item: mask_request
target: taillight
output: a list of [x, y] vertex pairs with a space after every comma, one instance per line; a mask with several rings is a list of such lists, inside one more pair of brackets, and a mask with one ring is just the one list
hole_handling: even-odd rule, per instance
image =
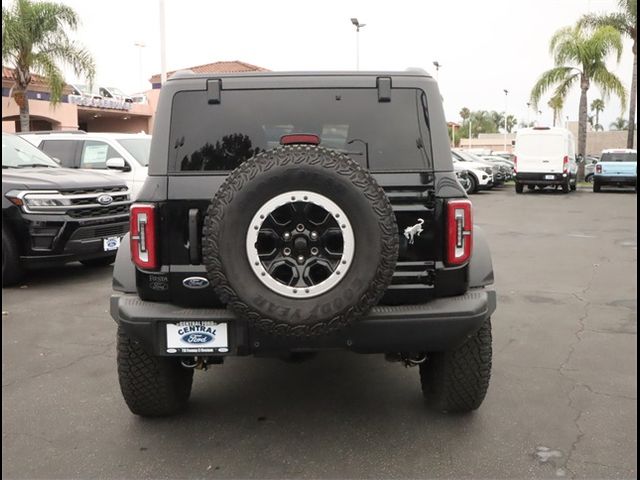
[[295, 144], [305, 144], [320, 145], [320, 136], [313, 134], [288, 134], [284, 135], [280, 138], [280, 144], [284, 145]]
[[563, 161], [563, 173], [565, 173], [565, 174], [569, 172], [569, 158], [568, 156], [564, 156]]
[[595, 168], [595, 172], [599, 174], [603, 173], [602, 172], [602, 165], [600, 164], [596, 164]]
[[154, 205], [148, 204], [132, 204], [130, 212], [130, 243], [131, 257], [134, 264], [142, 269], [152, 270], [158, 268], [157, 249], [156, 222], [156, 209]]
[[513, 169], [514, 173], [517, 173], [517, 156], [514, 156], [513, 163], [514, 161], [514, 165]]
[[468, 261], [471, 255], [473, 238], [472, 209], [472, 203], [468, 200], [452, 200], [447, 203], [447, 251], [446, 260], [449, 265], [459, 265]]

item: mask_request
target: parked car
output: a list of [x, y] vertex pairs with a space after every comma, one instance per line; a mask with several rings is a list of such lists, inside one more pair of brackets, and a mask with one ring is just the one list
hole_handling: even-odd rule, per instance
[[607, 149], [602, 152], [599, 162], [595, 166], [593, 181], [593, 192], [601, 192], [602, 186], [615, 186], [620, 187], [629, 186], [633, 186], [637, 193], [637, 151], [633, 149]]
[[515, 157], [515, 154], [510, 152], [502, 151], [492, 151], [491, 154], [493, 156], [498, 156], [513, 162]]
[[124, 92], [118, 88], [114, 87], [99, 87], [98, 91], [102, 97], [132, 103], [133, 101], [132, 97]]
[[91, 87], [85, 84], [69, 84], [69, 86], [72, 90], [72, 95], [89, 98], [100, 100], [103, 98], [101, 96], [95, 87], [91, 88]]
[[[471, 187], [472, 185], [470, 180], [468, 171], [462, 167], [458, 167], [454, 163], [454, 171], [458, 180], [460, 184], [467, 194], [471, 193]], [[457, 162], [458, 164], [461, 162]]]
[[475, 184], [473, 192], [480, 190], [487, 190], [491, 189], [497, 184], [504, 183], [505, 180], [501, 176], [499, 167], [483, 160], [480, 158], [468, 152], [456, 149], [451, 151], [453, 157], [458, 161], [463, 163], [470, 173], [470, 177]]
[[595, 166], [599, 160], [599, 157], [590, 156], [586, 156], [584, 161], [585, 165], [585, 181], [589, 183], [593, 183], [593, 175], [595, 170]]
[[505, 158], [500, 156], [488, 155], [478, 155], [483, 160], [492, 164], [498, 165], [500, 173], [504, 178], [506, 182], [510, 180], [514, 177], [515, 163]]
[[491, 167], [477, 165], [473, 162], [467, 162], [461, 161], [452, 153], [452, 159], [454, 171], [459, 172], [465, 172], [467, 179], [465, 191], [468, 194], [476, 193], [480, 190], [490, 190], [493, 186], [493, 175]]
[[129, 220], [130, 193], [123, 181], [105, 172], [77, 170], [62, 168], [54, 160], [31, 144], [18, 136], [7, 133], [2, 133], [2, 285], [7, 286], [19, 282], [30, 268], [59, 265], [77, 260], [88, 266], [101, 266], [113, 263], [122, 238], [129, 230]]
[[501, 169], [499, 165], [495, 164], [494, 162], [490, 162], [484, 159], [479, 155], [465, 149], [455, 149], [454, 152], [461, 161], [472, 162], [486, 166], [489, 166], [492, 170], [492, 187], [502, 185], [506, 181], [504, 169]]
[[561, 187], [564, 193], [576, 190], [577, 182], [577, 165], [575, 149], [575, 141], [573, 135], [568, 129], [557, 127], [534, 127], [519, 129], [516, 134], [515, 152], [516, 156], [516, 170], [515, 187], [516, 193], [522, 193], [524, 186], [543, 188], [548, 186]]
[[151, 135], [141, 134], [106, 133], [66, 132], [36, 132], [20, 135], [50, 156], [58, 160], [62, 167], [97, 170], [108, 170], [125, 181], [131, 192], [132, 198], [136, 199], [147, 176], [151, 139]]
[[176, 74], [162, 86], [155, 123], [149, 176], [131, 213], [132, 228], [128, 250], [120, 250], [114, 270], [111, 313], [117, 324], [118, 374], [122, 395], [133, 414], [148, 416], [172, 415], [187, 406], [195, 370], [222, 363], [230, 356], [277, 356], [344, 349], [359, 353], [377, 353], [406, 366], [417, 365], [427, 404], [443, 412], [465, 412], [478, 408], [486, 395], [491, 369], [491, 316], [496, 304], [490, 253], [485, 237], [472, 222], [472, 207], [453, 170], [442, 100], [434, 77], [413, 70], [406, 72], [362, 73], [308, 73]]

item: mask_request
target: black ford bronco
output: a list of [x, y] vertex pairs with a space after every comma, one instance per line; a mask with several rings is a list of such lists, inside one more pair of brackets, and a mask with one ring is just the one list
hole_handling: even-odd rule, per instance
[[490, 317], [496, 306], [490, 252], [481, 232], [472, 222], [472, 206], [454, 173], [440, 94], [435, 80], [424, 71], [405, 72], [279, 73], [207, 75], [179, 72], [163, 86], [155, 121], [147, 181], [131, 211], [130, 238], [122, 245], [115, 263], [111, 312], [118, 325], [118, 373], [123, 396], [132, 413], [145, 416], [169, 415], [183, 409], [191, 393], [193, 370], [223, 363], [225, 356], [266, 355], [300, 357], [319, 351], [340, 348], [359, 353], [382, 353], [390, 360], [419, 366], [422, 388], [428, 404], [442, 411], [469, 411], [478, 408], [487, 393], [492, 355]]

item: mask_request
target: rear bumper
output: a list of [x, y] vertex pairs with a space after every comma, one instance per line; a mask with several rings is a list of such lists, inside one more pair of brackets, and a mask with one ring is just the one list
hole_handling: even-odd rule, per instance
[[556, 173], [552, 173], [517, 173], [514, 180], [518, 183], [528, 185], [557, 185], [566, 183], [567, 179], [571, 174]]
[[626, 185], [635, 186], [637, 181], [637, 176], [627, 176], [619, 175], [621, 176], [611, 175], [604, 175], [594, 174], [594, 181], [596, 181], [602, 185]]
[[130, 336], [137, 339], [154, 355], [169, 356], [166, 350], [166, 323], [209, 321], [228, 324], [229, 354], [242, 355], [289, 351], [315, 351], [333, 349], [348, 349], [362, 353], [446, 351], [461, 343], [476, 331], [496, 309], [496, 295], [494, 290], [481, 288], [471, 290], [460, 296], [441, 298], [420, 305], [384, 306], [374, 307], [366, 317], [340, 331], [326, 336], [310, 338], [290, 338], [272, 337], [254, 329], [244, 320], [238, 318], [228, 309], [184, 308], [170, 304], [143, 301], [133, 294], [114, 294], [111, 298], [111, 316]]

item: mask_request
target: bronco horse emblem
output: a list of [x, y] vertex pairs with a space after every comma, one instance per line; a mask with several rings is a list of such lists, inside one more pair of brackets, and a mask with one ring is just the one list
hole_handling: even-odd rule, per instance
[[414, 236], [418, 236], [423, 232], [422, 225], [425, 221], [421, 218], [418, 218], [418, 223], [410, 227], [405, 228], [404, 232], [404, 236], [408, 239], [408, 244], [414, 244]]

